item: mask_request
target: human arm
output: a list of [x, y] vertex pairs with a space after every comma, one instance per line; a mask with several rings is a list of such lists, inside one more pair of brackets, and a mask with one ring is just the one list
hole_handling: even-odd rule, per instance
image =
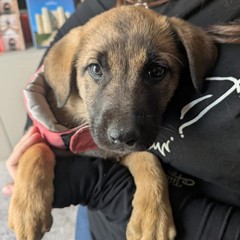
[[127, 169], [119, 164], [104, 160], [99, 158], [81, 157], [73, 157], [69, 158], [58, 158], [55, 169], [55, 177], [54, 181], [55, 193], [53, 207], [64, 207], [72, 204], [77, 205], [79, 204], [88, 206], [88, 208], [95, 210], [102, 210], [106, 216], [116, 221], [126, 220], [129, 216], [131, 211], [131, 203], [135, 188], [132, 177]]

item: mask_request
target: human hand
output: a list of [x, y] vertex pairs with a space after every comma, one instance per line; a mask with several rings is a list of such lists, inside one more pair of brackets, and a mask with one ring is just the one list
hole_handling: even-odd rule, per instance
[[[26, 133], [20, 140], [16, 146], [14, 147], [13, 151], [7, 160], [6, 165], [7, 168], [9, 173], [13, 180], [14, 180], [18, 165], [20, 159], [24, 152], [30, 147], [35, 144], [39, 143], [43, 141], [40, 133], [37, 127], [33, 126], [34, 127], [30, 127], [28, 131]], [[13, 188], [13, 183], [8, 183], [3, 187], [2, 191], [4, 195], [9, 196], [12, 194]]]

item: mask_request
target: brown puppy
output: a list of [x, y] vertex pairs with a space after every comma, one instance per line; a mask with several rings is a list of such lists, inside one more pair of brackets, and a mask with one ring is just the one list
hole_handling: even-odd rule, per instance
[[[211, 40], [202, 30], [176, 18], [167, 18], [145, 8], [132, 6], [115, 8], [92, 19], [85, 26], [74, 29], [51, 49], [44, 63], [44, 72], [47, 83], [51, 89], [48, 94], [49, 103], [54, 114], [60, 123], [70, 128], [76, 127], [83, 123], [89, 123], [92, 136], [100, 150], [90, 154], [106, 157], [110, 156], [121, 160], [121, 163], [128, 167], [134, 178], [136, 189], [133, 202], [133, 211], [127, 229], [127, 240], [162, 240], [175, 239], [175, 229], [168, 197], [167, 183], [158, 158], [148, 152], [144, 152], [153, 142], [156, 137], [163, 114], [178, 85], [180, 77], [183, 71], [189, 71], [191, 75], [193, 84], [197, 90], [201, 90], [204, 78], [213, 65], [216, 59], [216, 49]], [[51, 205], [53, 197], [53, 181], [54, 156], [46, 144], [39, 144], [30, 148], [20, 160], [15, 185], [14, 193], [10, 204], [9, 221], [10, 227], [14, 229], [18, 240], [33, 240], [40, 239], [44, 233], [51, 228]], [[204, 48], [204, 54], [198, 50]]]

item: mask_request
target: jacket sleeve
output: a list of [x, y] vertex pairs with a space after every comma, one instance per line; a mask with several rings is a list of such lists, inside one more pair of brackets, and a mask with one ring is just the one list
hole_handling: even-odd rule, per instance
[[55, 191], [53, 207], [60, 208], [68, 206], [72, 204], [75, 205], [81, 204], [82, 205], [86, 205], [93, 210], [101, 210], [108, 218], [118, 222], [126, 220], [129, 216], [131, 212], [131, 204], [134, 192], [135, 192], [135, 187], [133, 179], [129, 171], [118, 163], [113, 162], [96, 158], [85, 157], [75, 156], [77, 157], [65, 158], [57, 157], [55, 171], [55, 176], [54, 183]]

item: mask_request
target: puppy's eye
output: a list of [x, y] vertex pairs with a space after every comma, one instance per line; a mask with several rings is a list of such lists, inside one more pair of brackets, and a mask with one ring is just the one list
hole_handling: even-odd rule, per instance
[[148, 70], [148, 75], [153, 82], [153, 83], [157, 83], [163, 79], [166, 75], [168, 71], [168, 68], [166, 66], [160, 65], [155, 65], [151, 66]]
[[90, 64], [88, 67], [88, 71], [91, 76], [95, 79], [98, 80], [102, 78], [103, 74], [103, 72], [101, 66], [98, 64]]

